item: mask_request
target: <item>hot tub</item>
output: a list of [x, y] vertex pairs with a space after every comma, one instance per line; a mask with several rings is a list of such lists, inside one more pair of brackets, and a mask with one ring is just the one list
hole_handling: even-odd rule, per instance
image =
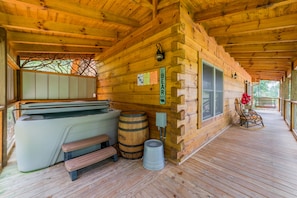
[[[107, 134], [110, 138], [110, 144], [112, 145], [117, 142], [117, 136], [118, 118], [120, 114], [120, 110], [116, 110], [107, 108], [106, 102], [99, 101], [97, 106], [94, 101], [92, 102], [66, 102], [50, 104], [49, 103], [41, 104], [32, 104], [22, 105], [21, 108], [24, 114], [16, 121], [15, 127], [16, 153], [17, 162], [19, 171], [26, 172], [32, 171], [48, 167], [64, 160], [63, 152], [61, 150], [62, 143], [65, 143], [87, 138], [102, 134]], [[98, 149], [101, 146], [96, 146], [78, 151], [73, 155], [78, 155]]]

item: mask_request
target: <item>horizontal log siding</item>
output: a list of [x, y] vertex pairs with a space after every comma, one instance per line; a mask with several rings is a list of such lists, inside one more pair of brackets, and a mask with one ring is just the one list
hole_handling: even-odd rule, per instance
[[[107, 99], [111, 101], [111, 106], [122, 111], [131, 110], [143, 111], [147, 113], [149, 122], [150, 138], [154, 138], [159, 139], [159, 132], [156, 126], [156, 112], [167, 112], [167, 137], [165, 147], [165, 157], [176, 161], [176, 155], [171, 154], [172, 150], [180, 152], [184, 149], [182, 142], [177, 143], [175, 134], [179, 129], [169, 124], [179, 116], [171, 111], [171, 103], [179, 103], [185, 99], [171, 94], [178, 88], [183, 87], [182, 83], [175, 80], [176, 76], [174, 76], [182, 70], [182, 65], [175, 63], [173, 57], [183, 56], [184, 59], [185, 49], [176, 49], [175, 44], [184, 36], [178, 32], [176, 26], [179, 26], [179, 7], [177, 3], [169, 8], [159, 11], [158, 16], [150, 23], [144, 27], [135, 31], [128, 39], [124, 40], [104, 54], [95, 57], [100, 62], [97, 66], [99, 74], [97, 84], [97, 92], [99, 101]], [[158, 71], [158, 84], [139, 86], [137, 84], [137, 75], [142, 73]], [[159, 68], [166, 67], [166, 105], [160, 105], [160, 99], [159, 92], [160, 88], [159, 75]], [[159, 63], [155, 58], [157, 43], [160, 43], [165, 54], [165, 59]]]
[[[184, 94], [185, 100], [185, 104], [176, 104], [175, 108], [177, 112], [184, 111], [185, 116], [184, 119], [176, 121], [178, 127], [184, 126], [184, 134], [176, 139], [183, 142], [183, 150], [180, 152], [176, 152], [176, 157], [179, 162], [183, 162], [196, 151], [226, 128], [235, 120], [236, 116], [234, 109], [234, 101], [235, 97], [241, 97], [241, 95], [244, 91], [244, 80], [250, 78], [248, 74], [234, 60], [229, 54], [225, 52], [223, 48], [217, 44], [214, 38], [208, 36], [207, 33], [202, 26], [193, 23], [191, 16], [191, 10], [186, 8], [182, 3], [181, 6], [181, 19], [180, 32], [184, 32], [184, 42], [176, 44], [178, 49], [185, 49], [185, 59], [177, 59], [177, 62], [183, 65], [185, 73], [179, 74], [185, 81], [185, 87], [181, 89], [176, 90], [177, 93]], [[201, 60], [204, 60], [212, 64], [224, 72], [224, 113], [208, 121], [201, 122], [199, 126], [199, 120], [201, 116], [198, 106], [200, 101], [199, 94], [202, 91], [199, 85], [202, 75], [198, 72], [202, 62]], [[238, 77], [237, 79], [232, 79], [230, 74], [236, 72]]]
[[[165, 146], [165, 157], [170, 161], [176, 163], [180, 163], [184, 161], [196, 151], [218, 134], [229, 125], [230, 125], [235, 117], [234, 102], [235, 97], [240, 97], [244, 90], [244, 80], [250, 80], [248, 74], [236, 63], [232, 57], [224, 51], [223, 47], [217, 45], [214, 38], [209, 37], [203, 27], [192, 22], [191, 15], [191, 10], [186, 8], [183, 3], [173, 5], [168, 9], [160, 10], [156, 18], [151, 21], [148, 25], [137, 30], [127, 39], [122, 41], [117, 45], [105, 53], [95, 57], [101, 62], [98, 65], [98, 99], [103, 100], [107, 99], [111, 100], [112, 107], [123, 110], [139, 110], [144, 111], [148, 114], [150, 133], [150, 138], [159, 138], [159, 133], [155, 124], [155, 116], [156, 112], [167, 112], [167, 134]], [[201, 92], [199, 85], [201, 75], [199, 71], [202, 59], [210, 63], [224, 71], [224, 113], [207, 122], [199, 123], [199, 92]], [[166, 67], [166, 105], [159, 105], [159, 82], [155, 85], [137, 86], [137, 74], [158, 70], [158, 76], [160, 67]], [[156, 43], [161, 43], [162, 47], [165, 52], [165, 60], [159, 62], [155, 61]], [[230, 75], [236, 71], [238, 79], [232, 79]]]

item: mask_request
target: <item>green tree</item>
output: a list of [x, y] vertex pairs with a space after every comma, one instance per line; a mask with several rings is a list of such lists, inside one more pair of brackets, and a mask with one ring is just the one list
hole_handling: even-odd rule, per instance
[[279, 81], [275, 81], [261, 80], [259, 83], [259, 84], [253, 86], [253, 96], [256, 97], [270, 97], [275, 98], [279, 97], [279, 85], [280, 87]]

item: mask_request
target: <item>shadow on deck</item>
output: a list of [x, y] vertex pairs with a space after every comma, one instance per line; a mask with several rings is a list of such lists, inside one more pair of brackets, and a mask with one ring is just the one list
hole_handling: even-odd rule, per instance
[[181, 165], [176, 166], [168, 162], [162, 171], [150, 171], [143, 168], [141, 160], [126, 160], [122, 158], [116, 163], [107, 160], [80, 175], [77, 181], [72, 182], [62, 163], [45, 169], [28, 173], [20, 173], [17, 169], [16, 161], [13, 155], [8, 164], [0, 175], [0, 197], [117, 197], [240, 197], [297, 197], [297, 143], [279, 113], [275, 111], [258, 110], [265, 122], [265, 127], [260, 129], [246, 129], [235, 125], [231, 127]]

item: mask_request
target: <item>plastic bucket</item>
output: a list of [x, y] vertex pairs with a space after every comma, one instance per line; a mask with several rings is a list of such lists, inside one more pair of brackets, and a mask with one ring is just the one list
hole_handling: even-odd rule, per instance
[[162, 141], [156, 139], [153, 139], [145, 141], [144, 146], [143, 165], [144, 168], [150, 170], [159, 170], [163, 169], [165, 165], [164, 156], [164, 150]]

